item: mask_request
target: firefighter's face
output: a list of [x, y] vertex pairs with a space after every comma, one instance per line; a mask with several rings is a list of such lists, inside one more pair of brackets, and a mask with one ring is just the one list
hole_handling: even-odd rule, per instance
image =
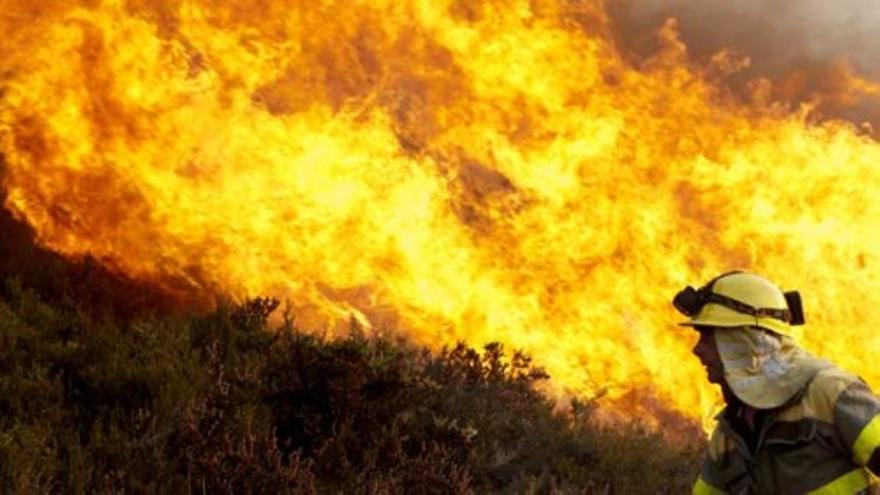
[[697, 356], [707, 371], [708, 379], [709, 383], [721, 384], [723, 381], [723, 366], [714, 335], [715, 329], [711, 327], [703, 327], [699, 329], [699, 339], [692, 352]]

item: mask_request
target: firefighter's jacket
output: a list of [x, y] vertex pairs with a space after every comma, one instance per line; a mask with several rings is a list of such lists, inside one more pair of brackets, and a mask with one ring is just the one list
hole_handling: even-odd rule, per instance
[[701, 474], [693, 490], [694, 494], [770, 495], [809, 494], [844, 495], [876, 493], [871, 491], [872, 479], [870, 472], [880, 473], [880, 401], [860, 379], [835, 367], [829, 367], [818, 372], [809, 384], [782, 407], [767, 412], [751, 448], [741, 435], [734, 430], [729, 414], [725, 411], [718, 415], [718, 424], [712, 436]]

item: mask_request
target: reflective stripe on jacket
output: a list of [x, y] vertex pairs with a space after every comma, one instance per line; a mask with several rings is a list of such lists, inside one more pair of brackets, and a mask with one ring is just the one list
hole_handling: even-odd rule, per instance
[[692, 492], [699, 495], [805, 494], [846, 495], [871, 493], [872, 474], [880, 472], [880, 401], [860, 379], [832, 366], [818, 372], [810, 383], [786, 405], [769, 412], [763, 423], [753, 453], [726, 419], [724, 410], [718, 417], [718, 424], [711, 438], [709, 449], [701, 474]]

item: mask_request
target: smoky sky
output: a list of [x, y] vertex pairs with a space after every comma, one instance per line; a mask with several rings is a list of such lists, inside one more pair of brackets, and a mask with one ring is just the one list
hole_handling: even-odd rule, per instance
[[775, 81], [775, 100], [796, 106], [804, 102], [818, 102], [815, 112], [816, 120], [843, 119], [857, 124], [870, 123], [874, 138], [880, 140], [880, 94], [861, 93], [855, 98], [842, 98], [836, 71], [842, 67], [869, 81], [880, 82], [880, 1], [871, 0], [609, 0], [609, 6], [619, 44], [625, 53], [635, 58], [648, 57], [658, 49], [656, 31], [671, 17], [678, 21], [679, 31], [688, 48], [689, 56], [697, 62], [704, 62], [723, 49], [751, 59], [748, 68], [729, 78], [726, 83], [733, 93], [745, 94], [750, 82], [761, 77]]
[[[697, 57], [706, 56], [725, 47], [751, 57], [754, 70], [771, 75], [784, 71], [797, 64], [835, 60], [845, 57], [867, 75], [880, 76], [880, 2], [874, 0], [626, 0], [616, 6], [615, 11], [621, 18], [621, 26], [630, 33], [649, 33], [671, 16], [678, 19], [681, 32], [691, 51]], [[636, 35], [630, 36], [633, 49], [640, 50], [648, 49], [649, 37]]]

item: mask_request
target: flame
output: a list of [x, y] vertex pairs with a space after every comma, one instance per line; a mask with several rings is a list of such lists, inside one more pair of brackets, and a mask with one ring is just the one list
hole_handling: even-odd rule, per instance
[[615, 45], [612, 24], [600, 0], [346, 1], [69, 0], [49, 3], [3, 0], [0, 136], [6, 208], [34, 227], [41, 244], [70, 257], [93, 256], [109, 267], [182, 293], [274, 296], [292, 300], [303, 326], [319, 330], [355, 317], [375, 328], [396, 328], [422, 343], [437, 346], [462, 339], [476, 345], [495, 340], [527, 351], [552, 374], [552, 394], [603, 395], [605, 406], [626, 416], [662, 418], [660, 409], [696, 419], [708, 416], [719, 400], [690, 351], [696, 336], [674, 324], [680, 320], [668, 301], [677, 290], [733, 267], [751, 269], [804, 294], [809, 321], [804, 345], [880, 385], [880, 371], [873, 365], [878, 349], [880, 228], [880, 147], [857, 127], [840, 121], [813, 123], [808, 107], [792, 109], [772, 99], [772, 81], [761, 81], [746, 101], [723, 90], [714, 76], [748, 64], [719, 54], [715, 68], [694, 66], [671, 21], [660, 32], [663, 48], [649, 60], [629, 61]]

